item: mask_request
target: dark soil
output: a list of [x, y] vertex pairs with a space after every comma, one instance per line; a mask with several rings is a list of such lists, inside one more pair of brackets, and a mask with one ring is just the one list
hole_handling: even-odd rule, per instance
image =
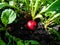
[[38, 21], [41, 19], [38, 19], [34, 20], [38, 23], [37, 26], [34, 31], [31, 31], [31, 30], [27, 28], [26, 24], [28, 21], [29, 20], [33, 19], [30, 17], [30, 19], [28, 15], [28, 19], [27, 21], [27, 18], [24, 18], [23, 16], [21, 17], [16, 18], [19, 20], [17, 22], [9, 25], [7, 26], [10, 27], [10, 30], [8, 30], [10, 34], [19, 38], [23, 40], [37, 40], [37, 41], [41, 43], [39, 44], [45, 45], [49, 45], [47, 44], [52, 45], [59, 45], [60, 43], [60, 41], [55, 38], [58, 37], [54, 34], [49, 34], [48, 31], [45, 30], [43, 24], [42, 24]]
[[[17, 21], [18, 22], [13, 22], [13, 23], [8, 25], [7, 27], [8, 31], [10, 34], [23, 40], [38, 40], [36, 41], [40, 42], [41, 45], [60, 45], [60, 40], [56, 39], [57, 36], [54, 34], [49, 34], [48, 31], [45, 30], [43, 24], [42, 25], [39, 21], [41, 20], [39, 19], [34, 20], [38, 23], [34, 31], [31, 31], [31, 30], [27, 28], [26, 23], [30, 20], [32, 20], [31, 16], [26, 16], [27, 14], [24, 16], [22, 13], [21, 15], [23, 16], [18, 17], [18, 15], [16, 19]], [[2, 38], [2, 40], [4, 40], [7, 44], [9, 40], [7, 40], [9, 39], [5, 37], [5, 31], [3, 32], [4, 31], [0, 32], [0, 34]], [[17, 44], [13, 44], [15, 45]], [[15, 43], [14, 41], [13, 42]], [[12, 42], [11, 42], [11, 43], [12, 43]]]

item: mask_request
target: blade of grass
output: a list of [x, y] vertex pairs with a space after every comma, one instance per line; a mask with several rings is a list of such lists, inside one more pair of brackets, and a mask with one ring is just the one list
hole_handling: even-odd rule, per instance
[[25, 0], [27, 11], [29, 8], [29, 0]]
[[44, 9], [39, 12], [42, 13], [48, 11], [51, 6], [57, 2], [57, 0], [55, 0], [55, 1], [48, 6], [49, 7], [44, 7]]
[[33, 0], [30, 0], [31, 8], [31, 14], [33, 19], [34, 17], [34, 10], [33, 7], [34, 9]]
[[50, 28], [50, 32], [53, 33], [55, 33], [56, 34], [58, 39], [60, 40], [60, 34], [54, 29]]
[[34, 12], [34, 17], [36, 12], [37, 11], [39, 2], [41, 0], [36, 0]]
[[49, 22], [53, 22], [55, 18], [58, 18], [56, 17], [60, 16], [60, 13], [59, 13], [55, 15], [51, 18], [50, 18], [44, 22], [45, 24], [45, 28], [47, 28], [47, 26], [51, 23]]

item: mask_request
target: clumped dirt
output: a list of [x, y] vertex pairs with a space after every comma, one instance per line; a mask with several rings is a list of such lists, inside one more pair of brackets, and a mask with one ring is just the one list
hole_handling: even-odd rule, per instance
[[18, 19], [17, 23], [10, 24], [8, 27], [11, 27], [11, 31], [9, 31], [10, 34], [17, 37], [22, 39], [23, 40], [36, 40], [42, 44], [43, 45], [48, 45], [46, 44], [54, 45], [58, 45], [57, 41], [58, 42], [57, 40], [56, 42], [56, 37], [58, 37], [54, 34], [51, 34], [49, 35], [48, 31], [45, 30], [43, 24], [42, 25], [39, 21], [41, 20], [39, 19], [34, 20], [38, 23], [34, 31], [31, 31], [31, 30], [27, 28], [26, 23], [29, 22], [27, 21], [32, 19], [32, 18], [28, 16], [30, 18], [27, 20], [28, 19], [23, 17], [23, 16], [21, 17], [16, 18]]
[[[47, 44], [52, 45], [59, 45], [59, 42], [58, 44], [59, 41], [55, 38], [58, 37], [54, 34], [48, 34], [48, 31], [45, 30], [43, 24], [42, 25], [39, 21], [41, 20], [39, 19], [34, 20], [38, 23], [34, 31], [31, 31], [31, 30], [27, 28], [26, 23], [30, 20], [32, 20], [31, 16], [29, 16], [26, 14], [21, 14], [20, 18], [18, 15], [16, 19], [17, 21], [18, 22], [13, 22], [13, 23], [8, 25], [7, 27], [8, 31], [10, 34], [23, 40], [37, 40], [37, 41], [41, 43], [39, 44], [45, 45], [49, 45]], [[7, 43], [8, 42], [8, 38], [6, 38], [4, 33], [6, 32], [0, 32], [0, 34], [3, 40]], [[24, 17], [24, 15], [25, 15], [25, 16]], [[13, 42], [14, 42], [14, 41], [13, 40]]]

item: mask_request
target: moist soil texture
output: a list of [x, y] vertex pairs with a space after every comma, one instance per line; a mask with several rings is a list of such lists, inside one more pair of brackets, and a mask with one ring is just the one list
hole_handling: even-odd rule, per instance
[[[39, 22], [41, 20], [39, 19], [34, 20], [37, 22], [37, 25], [33, 31], [28, 28], [27, 27], [26, 25], [29, 20], [32, 20], [31, 16], [25, 15], [27, 16], [19, 16], [21, 17], [17, 16], [16, 20], [18, 21], [13, 22], [13, 23], [8, 25], [7, 28], [9, 33], [13, 36], [20, 38], [20, 39], [25, 41], [26, 40], [35, 40], [39, 42], [40, 42], [41, 45], [49, 45], [47, 44], [52, 45], [59, 45], [60, 44], [60, 40], [56, 39], [57, 35], [53, 34], [49, 34], [49, 32], [45, 30], [44, 26], [42, 26], [44, 25]], [[5, 31], [1, 31], [0, 34], [2, 38], [2, 40], [4, 40], [7, 44], [9, 40], [8, 39], [5, 35]], [[12, 40], [15, 44], [13, 45], [16, 45], [16, 43], [17, 42], [13, 41], [13, 38]], [[22, 13], [21, 15], [23, 15]], [[11, 43], [12, 43], [12, 42], [11, 41]]]

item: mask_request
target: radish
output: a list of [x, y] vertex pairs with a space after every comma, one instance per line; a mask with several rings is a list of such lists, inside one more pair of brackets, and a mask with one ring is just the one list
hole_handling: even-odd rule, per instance
[[37, 23], [35, 21], [31, 20], [27, 22], [27, 26], [30, 30], [34, 30], [37, 25]]

